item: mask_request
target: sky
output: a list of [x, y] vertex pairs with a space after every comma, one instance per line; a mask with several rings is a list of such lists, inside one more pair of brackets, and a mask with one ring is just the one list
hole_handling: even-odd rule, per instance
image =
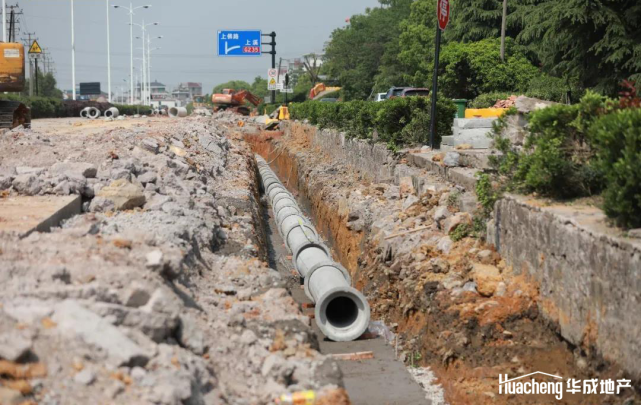
[[[202, 82], [204, 93], [209, 93], [215, 85], [231, 80], [245, 80], [251, 82], [257, 75], [266, 76], [271, 63], [270, 54], [255, 58], [217, 57], [217, 30], [235, 29], [260, 30], [264, 33], [277, 32], [277, 58], [295, 58], [311, 52], [320, 53], [333, 30], [346, 25], [346, 19], [378, 4], [378, 0], [209, 0], [134, 0], [133, 6], [152, 5], [149, 9], [135, 10], [134, 23], [160, 23], [147, 29], [152, 36], [164, 38], [152, 40], [152, 49], [158, 47], [151, 55], [152, 80], [157, 80], [172, 88], [180, 82]], [[17, 0], [23, 11], [20, 24], [21, 38], [27, 32], [34, 32], [40, 45], [52, 56], [55, 64], [56, 78], [61, 89], [70, 89], [72, 83], [71, 64], [71, 0]], [[100, 81], [102, 90], [107, 91], [107, 0], [75, 0], [74, 12], [76, 49], [76, 83]], [[129, 14], [126, 10], [110, 7], [112, 92], [117, 93], [128, 85], [130, 58]], [[141, 34], [141, 28], [134, 26], [134, 59], [142, 56], [142, 41], [135, 38]], [[109, 0], [110, 5], [129, 6], [129, 1]], [[140, 60], [134, 60], [135, 72], [140, 72]], [[7, 5], [14, 4], [16, 0], [7, 0]]]

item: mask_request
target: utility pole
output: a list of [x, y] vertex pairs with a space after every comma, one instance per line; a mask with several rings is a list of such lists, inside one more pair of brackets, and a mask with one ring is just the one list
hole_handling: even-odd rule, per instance
[[75, 102], [76, 98], [76, 91], [75, 68], [75, 45], [74, 22], [74, 0], [71, 0], [71, 36], [72, 58], [72, 98]]
[[[27, 56], [27, 60], [29, 64], [29, 80], [30, 78], [29, 87], [29, 96], [33, 96], [34, 83], [34, 79], [32, 63], [31, 58], [30, 56]], [[35, 31], [34, 33], [25, 33], [26, 36], [27, 34], [27, 43], [24, 45], [28, 48], [31, 46], [32, 42], [32, 35], [35, 35]], [[25, 40], [23, 37], [23, 41]]]
[[38, 56], [36, 56], [34, 60], [35, 66], [35, 90], [36, 96], [37, 96], [39, 92], [38, 89]]
[[500, 56], [502, 61], [505, 61], [505, 42], [506, 36], [507, 14], [507, 0], [503, 0], [503, 13], [502, 17], [501, 38], [501, 43]]
[[107, 23], [107, 51], [108, 85], [108, 100], [111, 104], [112, 101], [111, 86], [111, 71], [110, 48], [110, 35], [109, 4], [109, 0], [106, 0]]
[[[271, 45], [272, 47], [271, 51], [265, 52], [262, 53], [266, 53], [271, 54], [271, 68], [274, 69], [276, 68], [276, 33], [274, 32], [269, 33], [271, 34], [262, 34], [262, 36], [267, 36], [271, 37], [271, 42], [265, 43], [261, 43], [264, 45]], [[272, 89], [271, 94], [271, 102], [273, 105], [276, 101], [276, 91]]]
[[2, 26], [3, 32], [2, 39], [3, 37], [3, 42], [7, 43], [7, 36], [6, 17], [6, 0], [2, 0], [2, 20], [3, 18]]

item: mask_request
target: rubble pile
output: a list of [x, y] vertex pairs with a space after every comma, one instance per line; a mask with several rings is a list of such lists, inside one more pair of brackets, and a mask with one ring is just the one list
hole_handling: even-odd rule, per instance
[[308, 321], [285, 289], [285, 281], [265, 263], [254, 162], [246, 145], [227, 130], [238, 121], [229, 115], [218, 114], [213, 117], [194, 117], [175, 122], [146, 122], [128, 130], [107, 122], [104, 130], [89, 134], [39, 132], [20, 129], [0, 134], [0, 191], [3, 197], [76, 194], [82, 197], [82, 212], [48, 233], [35, 232], [25, 237], [7, 232], [0, 234], [0, 403], [80, 404], [87, 403], [168, 404], [267, 404], [283, 393], [311, 389], [321, 398], [326, 394], [341, 397], [342, 376], [334, 360], [321, 355]]

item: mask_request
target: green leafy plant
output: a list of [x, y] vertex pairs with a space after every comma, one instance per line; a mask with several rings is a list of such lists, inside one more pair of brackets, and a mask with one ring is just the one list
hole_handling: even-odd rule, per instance
[[[406, 98], [397, 98], [383, 102], [362, 101], [358, 100], [346, 102], [326, 103], [315, 101], [308, 101], [301, 103], [293, 103], [290, 111], [292, 118], [301, 120], [308, 119], [311, 124], [317, 125], [322, 128], [332, 128], [345, 131], [350, 138], [372, 139], [377, 134], [377, 140], [386, 143], [392, 150], [411, 145], [427, 142], [431, 121], [430, 112], [430, 99], [426, 97], [410, 97]], [[437, 103], [437, 143], [441, 136], [451, 134], [451, 126], [456, 108], [451, 100], [439, 96]]]
[[636, 108], [617, 111], [604, 116], [594, 122], [589, 131], [590, 139], [597, 151], [596, 158], [596, 165], [604, 174], [606, 187], [603, 194], [604, 198], [604, 209], [607, 215], [615, 220], [618, 225], [626, 227], [641, 227], [641, 109]]
[[450, 239], [455, 242], [459, 241], [473, 233], [473, 229], [472, 225], [466, 224], [462, 224], [458, 226], [457, 226], [454, 231], [450, 233]]

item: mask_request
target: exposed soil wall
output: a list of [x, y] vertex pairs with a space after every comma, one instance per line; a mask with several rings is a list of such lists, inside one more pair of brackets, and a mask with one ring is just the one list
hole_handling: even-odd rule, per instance
[[[457, 240], [455, 228], [469, 219], [461, 203], [469, 194], [427, 173], [410, 172], [414, 179], [421, 177], [421, 186], [403, 176], [401, 163], [390, 164], [393, 175], [385, 177], [370, 174], [362, 163], [368, 160], [364, 153], [357, 159], [347, 159], [336, 142], [319, 139], [328, 134], [298, 123], [290, 123], [282, 134], [255, 134], [246, 136], [255, 151], [268, 161], [284, 183], [306, 203], [317, 227], [333, 245], [337, 257], [352, 274], [356, 286], [366, 294], [372, 308], [373, 319], [382, 319], [399, 335], [399, 349], [408, 364], [429, 365], [439, 376], [451, 404], [486, 403], [547, 403], [553, 400], [550, 396], [507, 396], [498, 394], [498, 374], [508, 374], [513, 377], [535, 371], [541, 371], [570, 378], [614, 378], [622, 375], [619, 369], [605, 361], [588, 348], [574, 346], [559, 337], [547, 320], [539, 315], [539, 284], [524, 275], [514, 276], [512, 269], [493, 248], [469, 237]], [[557, 403], [619, 403], [622, 397], [568, 395]], [[623, 395], [635, 398], [635, 393], [630, 390]], [[398, 184], [389, 184], [392, 177]]]

